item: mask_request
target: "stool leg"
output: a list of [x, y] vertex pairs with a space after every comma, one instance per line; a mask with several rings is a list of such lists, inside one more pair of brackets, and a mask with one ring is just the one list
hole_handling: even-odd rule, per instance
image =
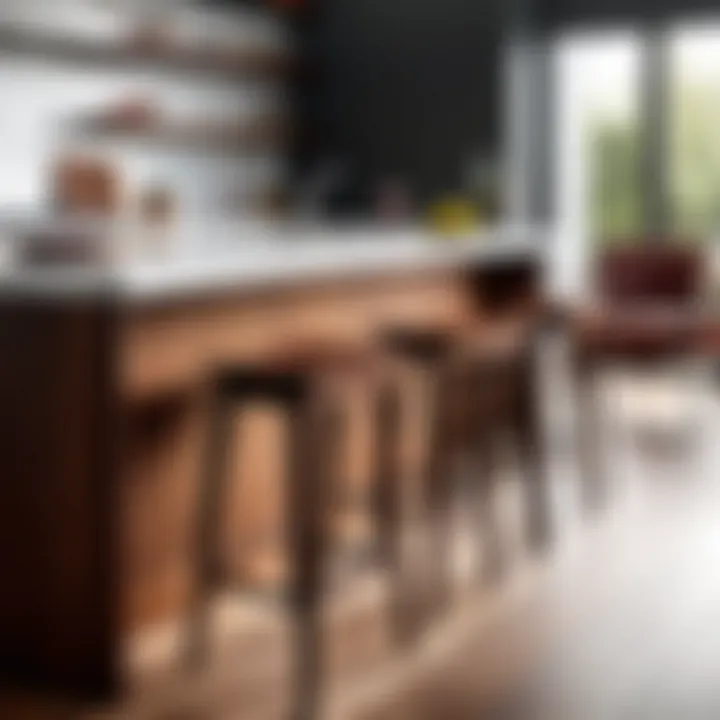
[[539, 393], [534, 352], [532, 347], [520, 363], [515, 399], [515, 416], [519, 445], [519, 453], [525, 477], [526, 535], [529, 546], [534, 549], [543, 549], [551, 542], [551, 501], [544, 463], [542, 427], [538, 404]]
[[294, 632], [293, 645], [295, 686], [291, 714], [292, 720], [314, 720], [320, 716], [323, 673], [322, 595], [327, 523], [329, 466], [325, 461], [327, 423], [329, 418], [323, 414], [317, 398], [307, 395], [291, 411], [288, 485], [288, 510], [289, 538], [293, 570], [290, 595], [290, 607]]
[[584, 511], [592, 513], [604, 505], [606, 498], [606, 484], [602, 469], [600, 438], [600, 417], [595, 384], [595, 364], [588, 354], [578, 352], [573, 366], [576, 396], [578, 457], [581, 470], [581, 501]]
[[333, 556], [338, 546], [343, 550], [340, 556], [342, 577], [348, 572], [352, 572], [363, 566], [368, 560], [368, 555], [371, 551], [367, 537], [362, 536], [358, 539], [352, 532], [348, 538], [346, 522], [352, 523], [361, 518], [361, 522], [367, 522], [372, 512], [368, 507], [367, 491], [364, 487], [360, 493], [356, 487], [349, 489], [349, 476], [347, 460], [348, 440], [350, 429], [350, 419], [347, 406], [340, 407], [340, 402], [335, 402], [327, 414], [326, 420], [328, 427], [323, 441], [328, 450], [325, 459], [328, 468], [327, 475], [330, 479], [328, 487], [329, 519]]
[[231, 425], [230, 407], [226, 399], [215, 391], [209, 405], [209, 427], [203, 467], [198, 490], [198, 516], [196, 528], [195, 563], [195, 580], [189, 611], [186, 659], [189, 666], [195, 668], [206, 662], [209, 652], [210, 604], [218, 582], [219, 566], [219, 528], [227, 478], [227, 462]]
[[390, 383], [383, 383], [377, 392], [375, 414], [375, 457], [374, 504], [377, 533], [378, 559], [381, 565], [389, 571], [390, 577], [389, 609], [391, 626], [396, 639], [401, 642], [409, 639], [412, 634], [412, 618], [408, 618], [402, 593], [403, 581], [402, 540], [402, 471], [400, 459], [400, 411], [399, 392], [397, 387], [391, 387]]
[[455, 406], [456, 379], [449, 371], [441, 372], [436, 379], [433, 391], [432, 414], [429, 455], [427, 466], [426, 499], [429, 518], [431, 545], [429, 549], [430, 601], [429, 612], [431, 616], [442, 613], [449, 602], [453, 583], [451, 548], [452, 530], [452, 503], [454, 484], [451, 457], [456, 427]]
[[489, 383], [496, 381], [493, 374], [482, 368], [474, 373], [469, 390], [472, 403], [471, 416], [472, 464], [472, 500], [477, 512], [478, 524], [478, 544], [482, 550], [483, 562], [478, 571], [478, 580], [482, 582], [494, 581], [500, 577], [505, 567], [500, 529], [493, 501], [497, 483], [498, 461], [498, 435], [488, 402]]

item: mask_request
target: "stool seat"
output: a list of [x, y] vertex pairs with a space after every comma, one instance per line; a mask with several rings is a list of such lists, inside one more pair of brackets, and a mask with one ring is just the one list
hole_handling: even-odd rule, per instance
[[302, 395], [315, 379], [331, 376], [343, 376], [370, 370], [378, 360], [370, 350], [356, 343], [321, 341], [297, 342], [267, 353], [251, 361], [220, 367], [214, 378], [221, 395], [249, 397], [257, 396], [289, 401]]
[[518, 319], [507, 319], [479, 324], [466, 322], [446, 323], [433, 326], [388, 328], [382, 334], [382, 339], [388, 349], [426, 364], [436, 364], [453, 358], [464, 361], [487, 361], [503, 362], [521, 357], [528, 346], [532, 332], [530, 322], [523, 317]]
[[459, 339], [456, 356], [462, 362], [501, 364], [516, 362], [522, 359], [526, 354], [532, 341], [532, 329], [528, 321], [522, 319], [493, 324], [483, 325], [477, 328], [467, 336]]
[[373, 359], [373, 355], [370, 349], [356, 342], [333, 341], [322, 339], [288, 344], [278, 351], [272, 352], [262, 357], [260, 363], [263, 372], [267, 374], [305, 374], [320, 371], [358, 371], [370, 365]]
[[460, 327], [448, 325], [436, 327], [392, 327], [381, 331], [381, 342], [389, 350], [402, 356], [409, 357], [424, 364], [434, 365], [447, 358], [456, 344]]

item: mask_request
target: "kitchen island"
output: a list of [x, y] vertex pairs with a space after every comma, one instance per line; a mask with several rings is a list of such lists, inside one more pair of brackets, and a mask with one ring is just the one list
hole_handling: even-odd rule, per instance
[[[328, 338], [371, 343], [377, 329], [392, 323], [419, 325], [485, 318], [501, 313], [536, 313], [542, 284], [544, 237], [539, 231], [514, 228], [464, 240], [434, 241], [413, 232], [371, 237], [366, 233], [323, 232], [296, 242], [252, 242], [230, 252], [180, 257], [172, 261], [132, 264], [110, 270], [86, 269], [14, 270], [0, 280], [0, 332], [4, 354], [0, 374], [0, 556], [0, 674], [10, 680], [101, 697], [116, 695], [123, 686], [123, 648], [132, 635], [181, 615], [192, 583], [191, 560], [194, 508], [206, 424], [208, 380], [219, 366], [251, 361], [296, 340]], [[243, 427], [242, 450], [231, 464], [238, 479], [222, 533], [229, 567], [247, 582], [264, 578], [282, 527], [277, 417], [261, 407]], [[361, 486], [368, 476], [368, 396], [358, 387], [349, 399], [354, 417], [346, 460], [347, 474]]]

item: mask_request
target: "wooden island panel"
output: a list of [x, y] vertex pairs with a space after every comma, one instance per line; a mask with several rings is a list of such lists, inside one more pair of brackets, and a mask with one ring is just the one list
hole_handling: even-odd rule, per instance
[[384, 323], [398, 320], [420, 324], [462, 317], [472, 312], [471, 299], [459, 271], [435, 272], [414, 274], [285, 288], [186, 301], [139, 308], [126, 314], [122, 344], [121, 389], [128, 400], [133, 401], [155, 395], [171, 393], [202, 382], [215, 365], [259, 357], [297, 338], [327, 338], [370, 339], [373, 332]]
[[[3, 367], [0, 377], [0, 529], [0, 571], [4, 587], [0, 603], [0, 675], [24, 683], [107, 697], [122, 690], [125, 641], [138, 631], [182, 616], [190, 586], [195, 505], [207, 420], [207, 382], [218, 365], [254, 360], [299, 338], [344, 338], [369, 342], [377, 328], [396, 322], [423, 324], [474, 318], [514, 305], [524, 312], [535, 296], [526, 269], [508, 271], [516, 280], [484, 272], [447, 269], [389, 274], [331, 282], [236, 288], [235, 292], [186, 294], [178, 299], [132, 300], [122, 296], [5, 298], [0, 305], [0, 335], [3, 340]], [[256, 408], [238, 428], [225, 526], [219, 530], [229, 567], [244, 580], [265, 573], [282, 542], [282, 474], [279, 419], [265, 408]], [[370, 480], [372, 427], [366, 390], [361, 380], [349, 391], [350, 429], [343, 478], [361, 495]], [[408, 376], [406, 417], [413, 422], [403, 450], [407, 468], [418, 467], [426, 448], [422, 397], [416, 377]], [[522, 259], [526, 268], [536, 265], [533, 257]]]
[[[201, 464], [204, 421], [204, 384], [217, 366], [251, 360], [298, 338], [341, 338], [370, 342], [376, 329], [389, 322], [423, 323], [461, 319], [471, 311], [471, 298], [458, 271], [429, 273], [304, 287], [139, 308], [126, 314], [123, 332], [121, 376], [130, 451], [125, 455], [123, 540], [125, 571], [123, 614], [126, 629], [135, 630], [180, 615], [190, 588], [193, 514]], [[255, 408], [238, 420], [229, 507], [220, 534], [227, 564], [237, 582], [260, 586], [273, 581], [283, 566], [282, 419], [267, 408]], [[372, 476], [368, 392], [361, 379], [348, 392], [347, 407], [349, 426], [343, 473], [346, 491], [361, 497]], [[423, 443], [415, 441], [414, 456], [423, 451]], [[346, 523], [364, 524], [360, 517], [347, 518]]]
[[0, 377], [0, 664], [0, 675], [5, 682], [75, 691], [94, 696], [108, 695], [118, 688], [119, 578], [117, 559], [119, 488], [116, 412], [113, 376], [116, 314], [106, 303], [77, 301], [63, 303], [7, 298], [0, 305], [0, 337], [3, 349]]

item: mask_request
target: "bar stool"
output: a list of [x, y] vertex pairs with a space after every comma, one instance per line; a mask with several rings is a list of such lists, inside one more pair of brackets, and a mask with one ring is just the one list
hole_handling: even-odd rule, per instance
[[[381, 329], [377, 334], [376, 343], [380, 354], [396, 368], [412, 367], [421, 370], [431, 408], [429, 439], [431, 444], [421, 470], [419, 491], [424, 515], [431, 515], [431, 524], [438, 534], [431, 540], [430, 547], [435, 548], [443, 544], [444, 536], [441, 532], [444, 518], [449, 514], [451, 494], [446, 492], [447, 485], [433, 484], [429, 480], [442, 474], [436, 467], [444, 464], [451, 454], [446, 446], [451, 442], [450, 417], [445, 417], [449, 404], [439, 402], [444, 394], [445, 379], [443, 374], [444, 360], [450, 353], [455, 337], [447, 328], [417, 328], [398, 325]], [[395, 604], [395, 616], [393, 624], [398, 642], [405, 644], [414, 641], [426, 619], [427, 609], [424, 605], [426, 591], [407, 593], [407, 582], [424, 578], [408, 574], [404, 548], [405, 525], [403, 471], [400, 460], [402, 423], [400, 382], [393, 378], [392, 386], [385, 388], [385, 412], [383, 412], [383, 394], [379, 394], [378, 439], [390, 431], [390, 438], [385, 440], [384, 446], [393, 459], [378, 462], [378, 478], [375, 484], [376, 504], [386, 566], [392, 568], [396, 582], [393, 597]]]
[[453, 585], [451, 553], [452, 514], [455, 486], [453, 465], [460, 454], [467, 453], [474, 461], [470, 481], [473, 501], [479, 511], [478, 540], [490, 550], [482, 575], [486, 578], [498, 576], [503, 565], [496, 520], [492, 513], [490, 499], [497, 477], [494, 465], [498, 439], [505, 430], [515, 434], [526, 481], [526, 532], [528, 543], [533, 547], [544, 547], [549, 541], [549, 511], [541, 467], [541, 445], [536, 402], [537, 397], [534, 337], [528, 329], [499, 325], [497, 329], [490, 326], [448, 325], [432, 328], [395, 327], [384, 331], [382, 341], [386, 350], [424, 369], [428, 374], [431, 390], [431, 420], [430, 445], [423, 484], [431, 538], [429, 573], [431, 586], [428, 615], [436, 616], [448, 605]]
[[436, 326], [415, 327], [398, 325], [381, 329], [377, 340], [383, 351], [400, 363], [420, 370], [423, 374], [429, 405], [428, 451], [421, 470], [421, 489], [427, 536], [425, 580], [431, 587], [424, 587], [422, 617], [415, 621], [412, 631], [415, 635], [420, 628], [419, 621], [425, 623], [440, 605], [444, 604], [444, 596], [451, 586], [448, 564], [451, 535], [451, 516], [453, 497], [452, 466], [461, 449], [463, 428], [462, 395], [457, 392], [459, 363], [452, 361], [458, 341], [458, 325], [442, 324]]
[[[221, 371], [213, 378], [210, 396], [210, 427], [198, 505], [197, 546], [197, 579], [188, 622], [188, 660], [194, 668], [207, 657], [209, 649], [209, 606], [213, 595], [221, 583], [218, 540], [221, 511], [226, 494], [227, 468], [232, 413], [251, 401], [259, 399], [274, 403], [289, 415], [289, 438], [286, 485], [288, 536], [292, 573], [287, 601], [292, 615], [295, 689], [293, 717], [308, 720], [318, 717], [322, 691], [322, 641], [321, 612], [325, 575], [325, 560], [329, 543], [330, 500], [337, 464], [336, 450], [342, 427], [342, 418], [335, 389], [345, 377], [372, 367], [372, 357], [363, 349], [344, 343], [306, 343], [257, 362]], [[379, 403], [378, 433], [378, 469], [390, 486], [395, 481], [394, 431], [397, 421], [391, 384], [386, 384]], [[387, 522], [379, 527], [385, 554], [393, 570], [394, 525]], [[383, 495], [384, 518], [391, 518], [396, 504], [393, 492], [386, 489]]]
[[[499, 442], [505, 432], [512, 435], [525, 482], [525, 537], [527, 548], [542, 550], [551, 542], [551, 523], [550, 500], [543, 469], [544, 465], [541, 419], [539, 414], [538, 357], [538, 330], [526, 322], [508, 322], [480, 329], [461, 342], [457, 352], [469, 375], [467, 387], [469, 402], [467, 408], [470, 445], [477, 463], [471, 477], [473, 489], [479, 494], [478, 508], [488, 509], [487, 494], [496, 478], [495, 465]], [[491, 577], [502, 571], [502, 560], [499, 546], [496, 554], [490, 534], [490, 561], [485, 569]], [[488, 513], [480, 518], [485, 527], [494, 528]]]

